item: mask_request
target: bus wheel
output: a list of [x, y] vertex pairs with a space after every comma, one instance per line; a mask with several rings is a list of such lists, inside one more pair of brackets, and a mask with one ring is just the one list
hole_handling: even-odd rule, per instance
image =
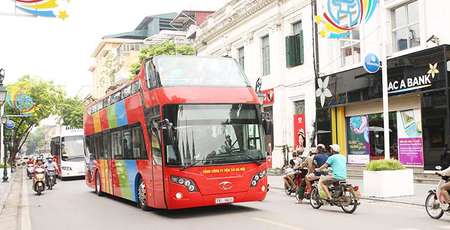
[[144, 182], [141, 178], [139, 181], [138, 194], [138, 202], [137, 200], [138, 208], [139, 206], [142, 210], [147, 211], [150, 209], [147, 205], [147, 200], [146, 187]]
[[99, 196], [103, 196], [103, 192], [101, 190], [101, 185], [99, 173], [96, 173], [95, 188], [95, 193]]

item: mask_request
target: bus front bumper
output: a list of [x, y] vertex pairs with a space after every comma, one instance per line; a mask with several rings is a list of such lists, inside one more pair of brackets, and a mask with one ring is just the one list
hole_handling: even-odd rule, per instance
[[196, 207], [211, 206], [222, 205], [236, 203], [258, 201], [263, 201], [266, 197], [268, 190], [267, 184], [263, 184], [251, 188], [247, 191], [243, 192], [239, 192], [218, 194], [208, 195], [203, 195], [199, 192], [187, 192], [186, 190], [172, 191], [168, 194], [166, 198], [167, 204], [167, 209], [180, 209]]

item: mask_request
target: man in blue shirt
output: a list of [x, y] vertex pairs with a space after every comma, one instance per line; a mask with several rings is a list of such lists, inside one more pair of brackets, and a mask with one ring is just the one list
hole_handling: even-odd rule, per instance
[[339, 153], [339, 145], [335, 144], [331, 144], [330, 147], [331, 153], [332, 155], [327, 159], [326, 163], [321, 166], [318, 170], [319, 171], [328, 167], [332, 167], [332, 175], [322, 176], [319, 180], [319, 185], [323, 190], [326, 194], [328, 199], [331, 200], [332, 198], [327, 187], [331, 184], [336, 181], [345, 181], [347, 178], [346, 157], [340, 154]]

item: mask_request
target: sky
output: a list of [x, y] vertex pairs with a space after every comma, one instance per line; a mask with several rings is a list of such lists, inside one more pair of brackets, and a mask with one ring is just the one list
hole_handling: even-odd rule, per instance
[[8, 84], [27, 74], [40, 77], [46, 80], [50, 80], [64, 87], [69, 95], [74, 96], [78, 94], [85, 96], [92, 86], [92, 74], [88, 70], [93, 61], [91, 55], [103, 36], [118, 33], [132, 31], [145, 16], [171, 12], [179, 12], [183, 10], [218, 10], [229, 0], [70, 0], [67, 8], [68, 18], [64, 20], [52, 18], [17, 16], [17, 14], [24, 14], [19, 10], [15, 11], [14, 0], [2, 0], [0, 4], [0, 68], [6, 69], [6, 75], [4, 83]]

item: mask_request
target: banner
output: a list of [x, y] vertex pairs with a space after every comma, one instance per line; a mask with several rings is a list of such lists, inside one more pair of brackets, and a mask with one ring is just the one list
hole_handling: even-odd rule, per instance
[[294, 117], [294, 136], [294, 149], [296, 149], [303, 150], [303, 149], [306, 145], [306, 140], [305, 121], [305, 114], [303, 113], [301, 114], [295, 114]]
[[355, 164], [365, 164], [369, 162], [370, 158], [370, 152], [369, 129], [368, 118], [367, 114], [362, 116], [354, 116], [349, 118], [348, 127], [347, 137], [348, 143], [348, 162]]
[[419, 109], [410, 110], [400, 111], [397, 112], [398, 148], [398, 156], [399, 160], [402, 164], [416, 166], [424, 166], [423, 151], [423, 143], [421, 121], [421, 113]]

